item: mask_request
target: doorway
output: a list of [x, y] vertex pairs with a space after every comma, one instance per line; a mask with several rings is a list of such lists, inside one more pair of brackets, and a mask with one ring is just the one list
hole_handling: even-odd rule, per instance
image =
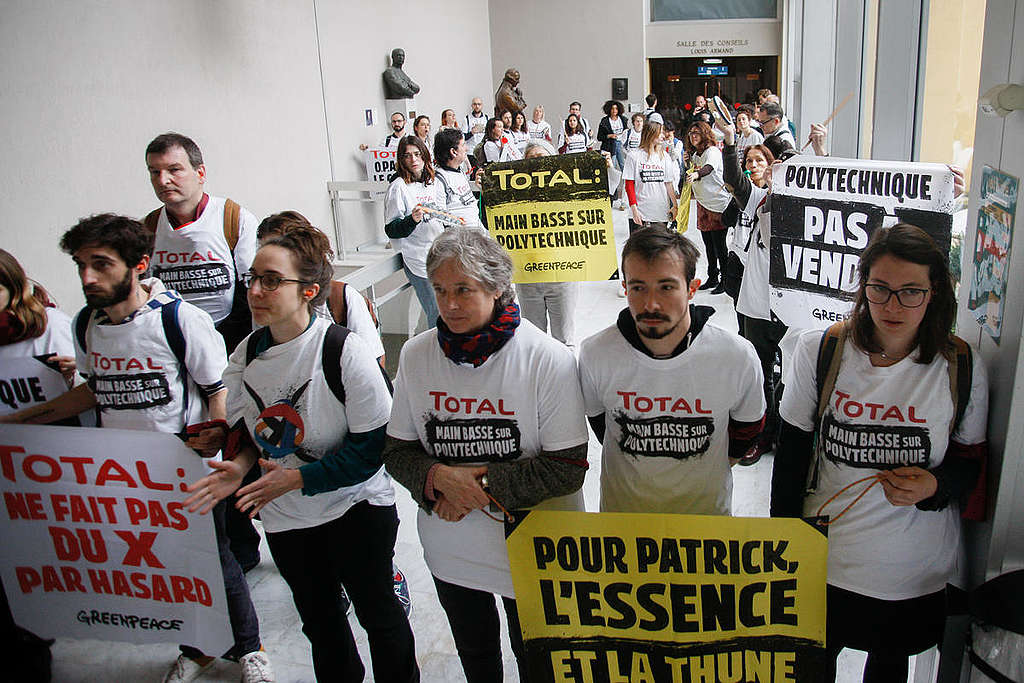
[[718, 95], [729, 104], [740, 103], [755, 103], [757, 91], [764, 87], [778, 93], [779, 56], [746, 56], [740, 57], [689, 58], [649, 58], [651, 91], [658, 97], [658, 110], [677, 124], [686, 119], [686, 113], [692, 108], [695, 97], [700, 93], [709, 99], [712, 95]]

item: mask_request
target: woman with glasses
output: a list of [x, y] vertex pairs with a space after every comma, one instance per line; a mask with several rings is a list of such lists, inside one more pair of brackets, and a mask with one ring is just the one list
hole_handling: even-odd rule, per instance
[[[959, 499], [975, 485], [986, 446], [987, 384], [984, 367], [974, 353], [971, 361], [958, 362], [952, 329], [956, 305], [947, 257], [924, 231], [907, 223], [877, 230], [860, 258], [858, 291], [852, 315], [828, 334], [843, 341], [834, 348], [839, 367], [818, 360], [825, 339], [821, 331], [805, 332], [798, 341], [781, 406], [782, 427], [774, 464], [772, 491], [772, 516], [829, 516], [827, 644], [830, 666], [844, 646], [869, 652], [863, 681], [907, 681], [908, 657], [939, 643], [945, 625], [945, 583], [957, 581], [960, 534]], [[951, 389], [950, 365], [970, 376], [969, 398], [963, 402]]]
[[573, 352], [521, 318], [511, 280], [513, 263], [505, 250], [483, 231], [458, 227], [437, 238], [426, 260], [430, 279], [441, 307], [438, 327], [418, 335], [402, 348], [385, 456], [386, 468], [410, 493], [420, 506], [417, 523], [425, 559], [450, 625], [467, 683], [490, 683], [504, 681], [496, 595], [501, 597], [521, 682], [528, 681], [501, 512], [491, 501], [499, 502], [505, 511], [541, 505], [549, 509], [581, 510], [587, 446], [583, 401]]
[[[289, 587], [311, 649], [317, 681], [361, 681], [365, 672], [339, 595], [343, 585], [368, 636], [375, 680], [418, 681], [412, 630], [393, 588], [392, 560], [398, 525], [392, 481], [382, 466], [382, 452], [391, 406], [389, 388], [379, 365], [363, 339], [312, 311], [327, 298], [333, 273], [327, 236], [311, 227], [295, 226], [284, 234], [272, 235], [263, 241], [244, 280], [254, 321], [259, 327], [234, 350], [223, 378], [228, 394], [228, 420], [233, 426], [226, 461], [209, 463], [214, 472], [191, 486], [190, 510], [206, 510], [238, 489], [236, 507], [251, 516], [260, 513], [272, 557]], [[257, 481], [239, 488], [243, 476], [257, 459], [263, 474]]]

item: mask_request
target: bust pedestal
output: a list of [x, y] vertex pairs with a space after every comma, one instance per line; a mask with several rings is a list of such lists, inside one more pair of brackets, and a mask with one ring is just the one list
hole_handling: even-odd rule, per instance
[[391, 116], [396, 112], [401, 112], [411, 124], [416, 112], [415, 98], [403, 98], [399, 99], [385, 99], [385, 120], [389, 121]]

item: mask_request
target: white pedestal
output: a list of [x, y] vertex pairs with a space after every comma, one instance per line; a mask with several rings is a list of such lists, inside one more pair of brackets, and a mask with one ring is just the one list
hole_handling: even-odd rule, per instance
[[411, 122], [416, 114], [416, 106], [414, 98], [405, 98], [401, 99], [385, 99], [385, 120], [390, 122], [390, 117], [396, 112], [400, 112]]

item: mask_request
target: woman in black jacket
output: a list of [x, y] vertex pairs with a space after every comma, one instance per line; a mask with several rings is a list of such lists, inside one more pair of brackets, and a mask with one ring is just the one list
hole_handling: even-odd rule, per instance
[[617, 163], [620, 170], [624, 169], [624, 153], [622, 145], [617, 136], [624, 132], [628, 125], [623, 115], [623, 103], [613, 100], [608, 100], [603, 107], [604, 115], [599, 124], [597, 137], [601, 145], [601, 150], [608, 152]]

